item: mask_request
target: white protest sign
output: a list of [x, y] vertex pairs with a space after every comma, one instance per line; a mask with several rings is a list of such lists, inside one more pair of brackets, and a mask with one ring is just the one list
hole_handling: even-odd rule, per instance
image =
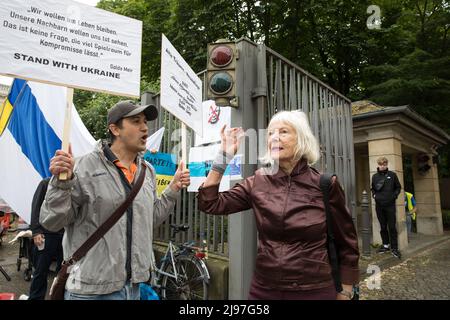
[[202, 136], [202, 83], [200, 79], [164, 35], [162, 35], [161, 66], [160, 104], [163, 107], [201, 136]]
[[229, 130], [231, 123], [231, 107], [221, 107], [216, 105], [214, 100], [203, 101], [202, 107], [203, 127], [203, 137], [195, 134], [195, 146], [215, 142], [221, 142], [221, 136], [220, 131], [225, 124]]
[[10, 0], [2, 2], [0, 9], [0, 42], [2, 46], [0, 50], [0, 74], [70, 87], [134, 97], [140, 97], [140, 78], [142, 27], [143, 22], [69, 0]]
[[[187, 189], [188, 192], [198, 192], [198, 189], [205, 180], [211, 169], [212, 164], [215, 156], [220, 148], [220, 144], [213, 145], [202, 147], [191, 147], [189, 151], [189, 160], [190, 180], [190, 184]], [[230, 175], [224, 175], [220, 181], [219, 192], [229, 190], [230, 186]]]
[[[187, 190], [189, 192], [197, 192], [198, 189], [205, 180], [211, 169], [215, 157], [220, 148], [220, 143], [207, 146], [195, 147], [190, 148], [189, 153], [190, 184]], [[222, 192], [230, 189], [231, 180], [238, 180], [242, 179], [242, 171], [241, 167], [242, 161], [242, 154], [237, 154], [228, 165], [220, 182], [219, 191]]]

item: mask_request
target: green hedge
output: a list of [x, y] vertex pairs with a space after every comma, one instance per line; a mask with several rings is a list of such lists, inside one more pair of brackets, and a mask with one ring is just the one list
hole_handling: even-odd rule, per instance
[[444, 228], [450, 228], [450, 210], [446, 209], [448, 210], [442, 210], [443, 224]]

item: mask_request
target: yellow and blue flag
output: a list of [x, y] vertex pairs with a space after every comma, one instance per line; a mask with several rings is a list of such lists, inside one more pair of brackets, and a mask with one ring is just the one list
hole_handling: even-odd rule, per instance
[[[8, 97], [1, 109], [0, 123], [0, 198], [4, 199], [9, 206], [27, 222], [30, 222], [31, 203], [35, 190], [41, 179], [50, 176], [49, 167], [50, 160], [54, 155], [56, 150], [61, 148], [64, 122], [66, 99], [66, 88], [62, 87], [15, 79], [12, 84]], [[83, 155], [93, 150], [95, 141], [82, 122], [74, 106], [72, 106], [72, 122], [70, 140], [74, 157]]]
[[147, 151], [144, 155], [144, 159], [148, 162], [155, 168], [156, 175], [157, 193], [159, 197], [164, 190], [169, 184], [175, 175], [176, 169], [175, 155], [170, 154], [166, 153], [154, 153]]

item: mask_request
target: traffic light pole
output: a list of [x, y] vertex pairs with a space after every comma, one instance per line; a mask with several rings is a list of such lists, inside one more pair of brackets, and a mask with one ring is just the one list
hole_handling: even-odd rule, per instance
[[159, 122], [161, 122], [160, 118], [161, 112], [161, 108], [157, 102], [156, 102], [154, 97], [155, 95], [154, 93], [149, 91], [145, 91], [141, 96], [141, 105], [145, 105], [152, 104], [156, 106], [157, 106], [158, 111], [158, 115], [159, 115], [156, 121], [150, 121], [148, 122], [149, 134], [150, 135], [157, 131], [160, 127]]
[[[229, 299], [243, 300], [247, 299], [255, 264], [257, 245], [256, 225], [254, 216], [251, 209], [243, 212], [229, 215]], [[253, 43], [245, 39], [237, 40], [237, 48], [239, 51], [239, 57], [236, 68], [236, 95], [239, 100], [239, 107], [231, 111], [231, 127], [242, 127], [244, 131], [250, 129], [257, 130], [260, 121], [259, 117], [263, 117], [264, 99], [264, 95], [258, 95], [255, 101], [255, 89], [258, 89], [258, 84], [262, 83], [261, 74], [258, 70], [258, 64], [257, 59], [259, 48]], [[255, 151], [255, 144], [242, 142], [241, 149], [237, 152], [244, 156], [241, 168], [243, 178], [252, 176], [257, 168], [257, 164], [248, 161], [256, 158]], [[231, 182], [233, 184], [241, 180]]]

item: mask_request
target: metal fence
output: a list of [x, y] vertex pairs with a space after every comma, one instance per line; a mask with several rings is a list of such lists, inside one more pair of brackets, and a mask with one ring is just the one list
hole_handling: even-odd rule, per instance
[[268, 93], [267, 100], [266, 127], [271, 117], [277, 112], [284, 110], [300, 110], [308, 114], [311, 127], [320, 144], [321, 154], [320, 160], [315, 166], [319, 171], [324, 172], [336, 173], [345, 191], [347, 205], [351, 210], [355, 223], [355, 180], [354, 157], [351, 106], [351, 101], [341, 94], [287, 59], [270, 49], [266, 48], [267, 79]]
[[[341, 94], [293, 63], [269, 48], [265, 48], [266, 72], [264, 82], [267, 86], [267, 97], [264, 112], [263, 128], [255, 128], [260, 129], [266, 128], [270, 119], [276, 112], [284, 110], [301, 110], [308, 114], [311, 126], [315, 135], [319, 140], [321, 148], [321, 159], [315, 166], [319, 171], [336, 173], [346, 193], [346, 200], [356, 224], [355, 199], [355, 177], [352, 128], [351, 101]], [[181, 199], [177, 203], [174, 215], [158, 229], [155, 235], [156, 240], [168, 241], [169, 235], [169, 223], [188, 223], [191, 227], [186, 235], [178, 235], [177, 241], [195, 241], [199, 243], [206, 241], [209, 251], [224, 256], [228, 256], [227, 240], [228, 228], [228, 217], [208, 215], [198, 210], [196, 194], [183, 191]], [[180, 128], [180, 122], [172, 115], [163, 108], [159, 108], [160, 113], [156, 129], [165, 126], [166, 128], [160, 152], [171, 153], [179, 153], [177, 147], [180, 136], [172, 136], [173, 132]], [[188, 128], [188, 148], [194, 144], [194, 132]], [[198, 74], [203, 81], [203, 93], [206, 93], [206, 69]], [[160, 107], [158, 94], [153, 97], [155, 105]]]

